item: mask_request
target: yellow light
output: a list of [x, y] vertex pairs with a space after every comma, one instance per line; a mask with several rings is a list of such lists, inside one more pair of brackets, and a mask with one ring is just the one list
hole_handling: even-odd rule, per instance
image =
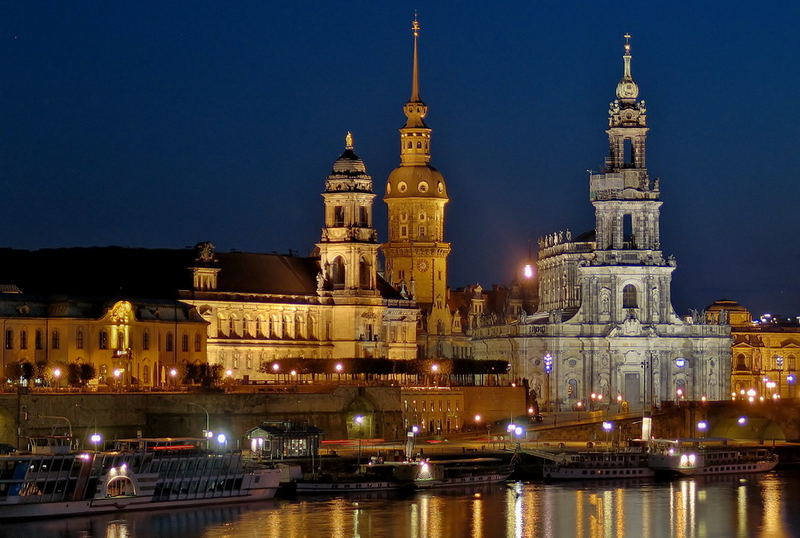
[[60, 368], [56, 368], [53, 373], [54, 377], [59, 378], [61, 375], [61, 370]]
[[534, 272], [533, 267], [531, 264], [527, 264], [524, 266], [523, 273], [525, 278], [529, 279], [533, 278]]
[[481, 416], [480, 414], [476, 414], [474, 418], [475, 422], [480, 422], [481, 420]]

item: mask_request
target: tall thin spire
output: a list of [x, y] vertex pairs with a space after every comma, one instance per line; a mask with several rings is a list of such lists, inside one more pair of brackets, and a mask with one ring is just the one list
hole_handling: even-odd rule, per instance
[[419, 91], [419, 79], [418, 56], [418, 40], [420, 29], [420, 25], [418, 19], [416, 9], [412, 23], [413, 43], [413, 56], [412, 79], [412, 87], [410, 101], [413, 102], [420, 102]]
[[624, 61], [624, 78], [628, 79], [632, 79], [631, 70], [631, 48], [630, 41], [631, 35], [627, 33], [624, 36], [626, 42], [624, 46], [625, 53], [623, 57]]

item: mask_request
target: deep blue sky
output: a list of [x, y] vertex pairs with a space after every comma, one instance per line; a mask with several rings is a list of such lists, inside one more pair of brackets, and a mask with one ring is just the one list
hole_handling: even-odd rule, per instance
[[[111, 244], [153, 247], [181, 247], [210, 239], [221, 249], [310, 251], [320, 234], [322, 183], [349, 129], [382, 197], [385, 177], [398, 162], [398, 132], [409, 91], [411, 13], [418, 7], [422, 26], [422, 96], [430, 108], [428, 123], [433, 129], [433, 163], [446, 175], [450, 197], [446, 234], [452, 245], [450, 285], [508, 283], [526, 255], [528, 240], [568, 226], [577, 233], [593, 226], [585, 170], [598, 169], [606, 153], [607, 107], [621, 73], [622, 34], [633, 33], [633, 71], [649, 110], [650, 134], [648, 152], [651, 175], [662, 177], [664, 250], [678, 257], [672, 296], [679, 313], [723, 297], [735, 298], [755, 311], [800, 314], [798, 207], [800, 200], [798, 22], [800, 10], [796, 3], [722, 3], [516, 2], [494, 7], [484, 2], [461, 2], [447, 6], [398, 2], [259, 2], [246, 2], [59, 2], [6, 2], [0, 12], [0, 245], [23, 248]], [[379, 201], [376, 219], [385, 238], [385, 205]]]

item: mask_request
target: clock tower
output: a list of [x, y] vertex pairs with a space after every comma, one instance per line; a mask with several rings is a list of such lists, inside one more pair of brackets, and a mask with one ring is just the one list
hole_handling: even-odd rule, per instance
[[451, 247], [444, 239], [445, 206], [449, 200], [443, 175], [430, 164], [431, 130], [424, 120], [429, 110], [419, 95], [418, 39], [420, 31], [419, 22], [415, 19], [412, 24], [413, 42], [412, 85], [410, 98], [404, 108], [406, 123], [400, 130], [400, 165], [389, 174], [384, 200], [388, 207], [388, 241], [382, 245], [386, 263], [386, 277], [395, 287], [405, 287], [422, 309], [428, 333], [450, 334], [450, 318], [447, 303], [447, 260]]

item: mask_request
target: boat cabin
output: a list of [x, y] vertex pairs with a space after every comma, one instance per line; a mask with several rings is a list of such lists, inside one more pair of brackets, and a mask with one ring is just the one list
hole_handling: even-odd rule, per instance
[[291, 458], [300, 458], [317, 457], [319, 453], [320, 439], [324, 432], [320, 429], [306, 423], [298, 423], [290, 421], [266, 421], [259, 426], [246, 431], [245, 436], [249, 444], [252, 455], [258, 459], [271, 460], [279, 460]]

